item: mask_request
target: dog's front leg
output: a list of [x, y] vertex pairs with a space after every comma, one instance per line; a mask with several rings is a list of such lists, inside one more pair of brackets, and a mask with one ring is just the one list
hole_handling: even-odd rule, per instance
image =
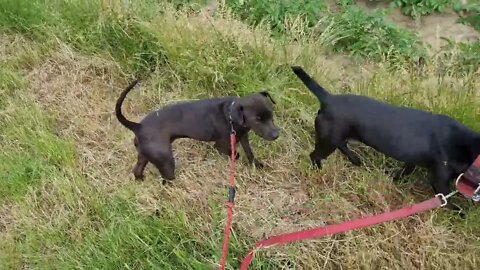
[[[229, 140], [218, 140], [214, 145], [214, 147], [218, 152], [227, 156], [230, 157], [231, 153], [231, 149], [230, 142]], [[235, 159], [236, 161], [239, 157], [239, 154], [235, 149]]]
[[[440, 193], [444, 195], [448, 195], [452, 191], [449, 185], [449, 180], [455, 176], [449, 168], [441, 162], [438, 162], [434, 167], [430, 169], [429, 175], [429, 179], [435, 193], [436, 194]], [[459, 206], [453, 203], [449, 202], [446, 207], [456, 212], [463, 218], [465, 217], [465, 214]]]
[[347, 145], [347, 142], [345, 142], [345, 143], [339, 146], [338, 148], [348, 159], [353, 165], [357, 166], [361, 166], [361, 162], [359, 157], [350, 150]]
[[240, 140], [241, 145], [244, 150], [248, 160], [250, 164], [254, 164], [255, 166], [260, 168], [264, 167], [264, 164], [261, 162], [255, 159], [255, 158], [249, 143], [248, 133], [247, 133], [241, 137]]

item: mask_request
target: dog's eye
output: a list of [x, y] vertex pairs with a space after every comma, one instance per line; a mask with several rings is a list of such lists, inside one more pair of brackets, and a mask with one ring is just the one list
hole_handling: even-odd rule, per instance
[[263, 121], [263, 117], [261, 116], [256, 116], [256, 120], [259, 121]]

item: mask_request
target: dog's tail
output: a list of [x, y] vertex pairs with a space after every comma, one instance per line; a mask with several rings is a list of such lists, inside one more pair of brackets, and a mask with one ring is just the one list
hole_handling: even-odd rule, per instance
[[138, 80], [133, 80], [130, 84], [121, 94], [117, 101], [115, 108], [116, 117], [122, 125], [126, 127], [135, 133], [135, 132], [139, 130], [141, 124], [133, 122], [125, 118], [123, 114], [122, 115], [121, 107], [127, 95], [135, 86], [138, 82]]
[[316, 96], [320, 103], [322, 103], [330, 94], [321, 86], [313, 79], [299, 66], [292, 66], [292, 68], [293, 72], [297, 75], [310, 91]]

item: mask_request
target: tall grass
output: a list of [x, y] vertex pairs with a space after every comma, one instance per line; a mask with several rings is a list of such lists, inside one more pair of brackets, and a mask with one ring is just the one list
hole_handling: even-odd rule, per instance
[[[228, 161], [205, 144], [189, 141], [179, 141], [174, 144], [177, 163], [177, 179], [172, 186], [161, 185], [156, 171], [150, 168], [144, 183], [131, 180], [131, 167], [135, 160], [131, 133], [118, 124], [111, 112], [118, 94], [134, 75], [146, 75], [124, 105], [129, 118], [138, 119], [148, 111], [179, 100], [229, 95], [244, 95], [268, 88], [276, 101], [275, 121], [283, 130], [278, 142], [267, 144], [252, 134], [252, 146], [257, 156], [269, 166], [262, 170], [251, 169], [240, 159], [237, 168], [238, 189], [233, 229], [228, 258], [228, 269], [237, 269], [243, 257], [256, 240], [267, 236], [381, 212], [429, 197], [432, 193], [422, 171], [413, 174], [403, 183], [394, 184], [384, 169], [397, 163], [365, 147], [355, 146], [366, 166], [355, 169], [339, 155], [331, 155], [320, 172], [309, 168], [308, 155], [312, 147], [313, 119], [319, 104], [289, 70], [289, 65], [300, 64], [331, 92], [364, 94], [389, 102], [447, 114], [478, 130], [478, 103], [475, 98], [479, 82], [474, 76], [467, 82], [444, 75], [443, 80], [436, 80], [434, 66], [428, 64], [421, 76], [404, 69], [389, 71], [385, 63], [358, 65], [333, 55], [325, 55], [326, 48], [318, 44], [315, 36], [295, 31], [296, 27], [286, 28], [287, 39], [271, 40], [268, 29], [250, 27], [219, 9], [217, 18], [205, 18], [195, 13], [175, 11], [175, 7], [151, 1], [144, 2], [114, 1], [1, 1], [0, 21], [5, 37], [1, 40], [0, 99], [1, 153], [0, 158], [0, 259], [4, 268], [63, 269], [79, 268], [94, 269], [210, 269], [217, 266], [223, 237], [225, 189]], [[464, 202], [470, 213], [466, 220], [460, 220], [451, 212], [439, 210], [407, 219], [333, 237], [262, 251], [255, 259], [250, 269], [339, 269], [371, 268], [375, 265], [393, 269], [433, 269], [439, 267], [461, 269], [477, 267], [479, 210]]]
[[76, 49], [86, 53], [103, 54], [116, 60], [128, 72], [141, 73], [152, 70], [165, 63], [166, 60], [161, 47], [150, 35], [145, 29], [140, 20], [144, 17], [155, 16], [155, 10], [145, 10], [142, 6], [119, 2], [114, 5], [106, 5], [101, 1], [64, 1], [60, 0], [50, 1], [37, 0], [31, 1], [19, 1], [1, 0], [0, 5], [0, 24], [4, 31], [12, 31], [21, 33], [29, 37], [46, 42], [52, 42], [58, 39], [71, 45]]

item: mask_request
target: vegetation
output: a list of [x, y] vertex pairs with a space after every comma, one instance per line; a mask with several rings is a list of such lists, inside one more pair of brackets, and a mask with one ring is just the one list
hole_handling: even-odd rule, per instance
[[452, 0], [392, 0], [392, 4], [397, 7], [400, 7], [403, 14], [416, 18], [438, 12], [443, 12], [448, 9], [452, 7]]
[[480, 30], [480, 3], [476, 1], [474, 1], [464, 6], [460, 5], [456, 5], [455, 8], [456, 11], [465, 13], [465, 16], [461, 17], [458, 21], [460, 23], [464, 23], [462, 24], [468, 25], [474, 28], [478, 31]]
[[265, 1], [261, 0], [227, 0], [226, 3], [238, 17], [254, 26], [256, 26], [265, 21], [270, 26], [272, 30], [282, 33], [288, 32], [288, 22], [300, 18], [305, 21], [305, 27], [314, 27], [320, 19], [322, 14], [326, 11], [327, 6], [323, 0], [316, 0], [312, 1], [308, 0], [301, 0], [297, 1], [293, 0], [281, 1], [269, 0]]
[[[328, 12], [324, 1], [284, 1], [230, 0], [226, 3], [239, 18], [254, 26], [266, 23], [276, 34], [291, 30], [292, 24], [296, 26], [300, 25], [300, 29], [294, 29], [303, 33], [312, 33], [318, 42], [335, 52], [341, 52], [375, 60], [392, 60], [396, 62], [417, 61], [419, 57], [425, 55], [425, 49], [414, 33], [396, 27], [385, 22], [383, 18], [384, 12], [380, 11], [370, 13], [344, 1], [339, 4], [343, 7], [340, 12]], [[294, 22], [300, 18], [300, 22]]]
[[[219, 7], [213, 19], [199, 14], [202, 1], [111, 1], [89, 0], [52, 1], [32, 0], [0, 0], [0, 263], [2, 269], [210, 269], [218, 264], [223, 239], [228, 161], [207, 144], [181, 139], [174, 144], [178, 170], [174, 185], [162, 185], [157, 171], [149, 165], [145, 182], [135, 182], [130, 174], [135, 158], [131, 132], [119, 125], [112, 112], [118, 94], [135, 76], [143, 79], [124, 104], [128, 118], [139, 119], [148, 111], [179, 100], [228, 95], [245, 95], [267, 88], [276, 100], [275, 121], [282, 129], [281, 138], [270, 144], [253, 135], [252, 148], [268, 168], [260, 170], [246, 166], [243, 155], [237, 166], [238, 187], [232, 237], [229, 248], [228, 269], [238, 269], [241, 260], [256, 241], [267, 236], [352, 219], [393, 209], [428, 198], [433, 194], [422, 170], [417, 171], [402, 183], [394, 183], [385, 168], [398, 169], [399, 164], [364, 146], [354, 144], [353, 148], [363, 159], [365, 167], [353, 167], [339, 154], [331, 155], [320, 172], [312, 170], [307, 157], [312, 148], [313, 119], [318, 108], [317, 101], [289, 70], [291, 64], [301, 65], [333, 93], [353, 93], [366, 95], [392, 103], [447, 114], [480, 131], [478, 101], [478, 58], [461, 58], [470, 55], [470, 51], [453, 43], [446, 56], [428, 57], [422, 72], [400, 62], [395, 70], [390, 68], [397, 59], [424, 55], [413, 34], [386, 24], [379, 13], [368, 13], [347, 5], [337, 13], [313, 6], [272, 2], [248, 14], [245, 10], [264, 3], [259, 1], [231, 2]], [[469, 213], [464, 221], [449, 211], [441, 209], [406, 219], [332, 237], [269, 249], [258, 253], [250, 269], [359, 269], [379, 265], [391, 269], [469, 269], [478, 267], [480, 209], [459, 198], [459, 202]], [[362, 56], [353, 59], [334, 52]]]

